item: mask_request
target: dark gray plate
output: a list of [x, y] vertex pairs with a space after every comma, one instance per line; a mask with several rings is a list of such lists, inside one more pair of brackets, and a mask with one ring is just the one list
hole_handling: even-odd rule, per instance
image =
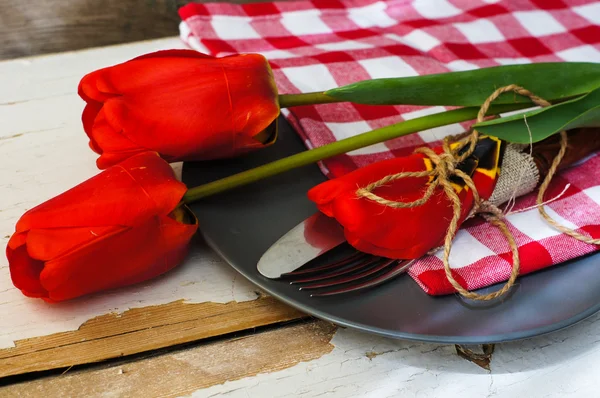
[[[441, 343], [464, 344], [492, 343], [522, 339], [554, 331], [571, 325], [597, 312], [600, 308], [600, 254], [595, 254], [530, 275], [521, 277], [511, 294], [494, 303], [482, 303], [466, 301], [455, 295], [436, 297], [426, 295], [409, 276], [403, 275], [377, 288], [360, 292], [326, 298], [313, 298], [284, 282], [264, 278], [256, 270], [257, 260], [284, 233], [316, 211], [315, 207], [306, 197], [307, 190], [325, 179], [315, 164], [202, 200], [193, 205], [193, 210], [199, 219], [200, 229], [209, 245], [215, 250], [234, 268], [253, 283], [280, 300], [304, 312], [340, 325], [395, 338]], [[272, 147], [245, 157], [223, 161], [188, 163], [184, 165], [183, 180], [190, 188], [306, 149], [286, 122], [282, 119], [280, 140]], [[482, 291], [489, 291], [499, 288], [495, 286]]]

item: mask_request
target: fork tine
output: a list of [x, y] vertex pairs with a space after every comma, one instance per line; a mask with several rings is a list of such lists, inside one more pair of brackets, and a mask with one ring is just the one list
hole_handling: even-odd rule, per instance
[[[309, 290], [321, 288], [334, 286], [347, 283], [358, 280], [373, 274], [384, 269], [398, 261], [394, 259], [386, 259], [382, 262], [376, 260], [372, 261], [367, 264], [362, 264], [362, 268], [367, 268], [364, 271], [328, 281], [301, 287], [298, 289], [303, 290]], [[375, 265], [370, 267], [366, 265]]]
[[[317, 263], [323, 261], [325, 256], [320, 256], [308, 263], [300, 269], [280, 275], [279, 280], [288, 280], [291, 285], [300, 285], [299, 290], [307, 290], [312, 291], [311, 297], [336, 295], [377, 286], [405, 272], [415, 260], [402, 260], [379, 257], [359, 251], [355, 251], [343, 258], [321, 265]], [[330, 254], [326, 258], [335, 258], [346, 253], [349, 246], [337, 254]]]
[[311, 297], [318, 297], [329, 296], [351, 292], [362, 289], [374, 287], [394, 278], [395, 277], [405, 272], [413, 264], [414, 260], [400, 260], [392, 267], [379, 275], [356, 284], [351, 285], [337, 289], [318, 293], [311, 294]]
[[330, 263], [319, 266], [312, 267], [307, 269], [303, 269], [294, 271], [280, 275], [280, 278], [285, 278], [305, 275], [327, 271], [333, 269], [347, 265], [351, 263], [362, 259], [366, 259], [373, 256], [362, 252], [357, 251], [352, 254], [340, 260]]
[[343, 266], [335, 269], [328, 272], [321, 273], [317, 275], [291, 281], [290, 284], [294, 284], [311, 282], [334, 278], [335, 277], [348, 274], [355, 273], [371, 266], [378, 262], [381, 259], [377, 258], [373, 258], [369, 259], [368, 258], [362, 261], [357, 264], [350, 263], [351, 266]]

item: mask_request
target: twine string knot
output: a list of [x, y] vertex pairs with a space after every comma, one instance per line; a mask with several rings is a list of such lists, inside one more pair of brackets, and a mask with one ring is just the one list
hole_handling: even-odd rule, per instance
[[[457, 167], [459, 163], [469, 157], [474, 151], [479, 138], [477, 130], [473, 129], [468, 133], [457, 136], [447, 136], [443, 141], [442, 153], [438, 153], [427, 147], [417, 148], [414, 153], [421, 153], [433, 163], [432, 170], [416, 172], [405, 172], [389, 175], [355, 191], [358, 197], [368, 199], [392, 208], [411, 208], [423, 205], [429, 201], [439, 187], [452, 204], [453, 215], [446, 233], [443, 246], [444, 250], [443, 262], [446, 278], [458, 293], [469, 299], [485, 301], [492, 300], [505, 294], [514, 284], [519, 274], [520, 262], [517, 244], [505, 221], [505, 215], [496, 205], [481, 199], [471, 177]], [[462, 213], [461, 202], [449, 179], [454, 176], [460, 177], [473, 193], [474, 205], [468, 217], [478, 214], [500, 230], [505, 237], [512, 253], [512, 267], [510, 277], [501, 289], [491, 293], [481, 295], [467, 290], [455, 280], [449, 262], [449, 258], [453, 240], [457, 232], [459, 219]], [[536, 201], [536, 206], [541, 216], [550, 226], [567, 235], [591, 245], [600, 245], [600, 240], [561, 225], [549, 216], [545, 209], [544, 196], [566, 152], [568, 143], [566, 131], [560, 131], [560, 148], [550, 168], [539, 189]], [[431, 177], [428, 186], [421, 198], [410, 202], [393, 201], [381, 197], [373, 193], [375, 189], [392, 181], [410, 177], [414, 178]], [[491, 104], [503, 93], [512, 91], [517, 94], [528, 97], [534, 104], [542, 107], [551, 106], [549, 102], [535, 95], [522, 87], [512, 84], [495, 90], [484, 102], [478, 112], [477, 123], [482, 122]], [[526, 119], [523, 120], [529, 129]]]
[[[471, 177], [456, 167], [458, 164], [470, 156], [474, 151], [479, 138], [478, 130], [472, 129], [469, 133], [459, 138], [450, 136], [446, 137], [443, 142], [442, 153], [439, 154], [427, 147], [418, 148], [414, 152], [422, 154], [431, 161], [433, 165], [432, 170], [416, 172], [401, 172], [387, 176], [355, 191], [358, 197], [374, 201], [382, 205], [394, 208], [411, 208], [423, 205], [429, 201], [439, 187], [450, 201], [452, 205], [453, 215], [444, 239], [444, 252], [443, 261], [446, 278], [458, 293], [469, 299], [486, 301], [494, 299], [505, 294], [514, 284], [518, 276], [520, 268], [520, 261], [517, 244], [505, 221], [505, 216], [498, 207], [486, 201], [482, 201]], [[452, 242], [457, 232], [462, 211], [460, 199], [449, 179], [454, 176], [460, 177], [473, 193], [474, 206], [468, 217], [479, 214], [500, 230], [506, 238], [512, 253], [512, 268], [510, 277], [502, 288], [489, 294], [478, 294], [467, 290], [455, 280], [449, 262], [449, 258], [452, 246]], [[388, 200], [373, 193], [375, 189], [395, 180], [411, 178], [430, 177], [429, 185], [421, 198], [410, 202]], [[495, 90], [482, 105], [477, 116], [477, 122], [483, 121], [491, 103], [499, 97], [502, 93], [511, 91], [530, 98], [534, 104], [546, 107], [549, 103], [525, 89], [516, 85], [509, 85]]]

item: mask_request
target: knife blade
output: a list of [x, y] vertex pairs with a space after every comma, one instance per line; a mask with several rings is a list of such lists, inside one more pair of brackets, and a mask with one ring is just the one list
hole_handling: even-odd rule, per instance
[[343, 227], [334, 219], [318, 211], [290, 230], [273, 244], [262, 256], [257, 265], [258, 272], [268, 278], [275, 279], [286, 273], [292, 272], [308, 262], [345, 242]]

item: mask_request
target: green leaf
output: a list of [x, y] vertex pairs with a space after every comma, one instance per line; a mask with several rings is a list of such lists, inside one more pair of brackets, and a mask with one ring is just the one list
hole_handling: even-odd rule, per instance
[[[583, 127], [600, 127], [600, 89], [596, 89], [585, 96], [559, 104], [531, 111], [478, 123], [473, 126], [481, 133], [494, 136], [509, 142], [525, 144], [530, 143], [530, 130], [532, 142], [537, 142], [561, 131]], [[600, 139], [597, 137], [589, 139]]]
[[[569, 99], [589, 92], [594, 89], [600, 87], [600, 63], [570, 63], [562, 62], [560, 63], [544, 63], [500, 66], [467, 71], [409, 77], [366, 80], [327, 91], [323, 93], [338, 100], [371, 105], [390, 105], [397, 104], [457, 106], [480, 106], [498, 88], [512, 84], [518, 85], [551, 102], [559, 100]], [[522, 103], [529, 102], [529, 99], [512, 93], [504, 93], [496, 100], [494, 104]]]

